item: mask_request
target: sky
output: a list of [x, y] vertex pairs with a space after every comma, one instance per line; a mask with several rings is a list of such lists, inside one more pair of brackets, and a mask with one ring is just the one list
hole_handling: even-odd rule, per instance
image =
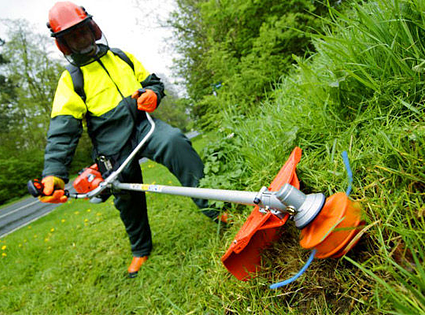
[[[174, 0], [79, 0], [72, 2], [85, 8], [99, 26], [106, 37], [110, 47], [117, 47], [134, 55], [145, 67], [150, 72], [164, 74], [173, 80], [171, 69], [173, 56], [169, 38], [171, 34], [170, 30], [159, 26], [157, 21], [165, 18], [173, 8]], [[36, 32], [49, 35], [46, 25], [49, 9], [58, 1], [54, 0], [0, 0], [0, 19], [14, 19], [23, 18], [27, 20], [33, 25]], [[0, 24], [0, 37], [4, 37], [4, 25]], [[52, 46], [55, 43], [52, 38]]]

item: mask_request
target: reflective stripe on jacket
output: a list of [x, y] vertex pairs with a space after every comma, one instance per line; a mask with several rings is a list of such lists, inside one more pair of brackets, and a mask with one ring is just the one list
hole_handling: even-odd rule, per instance
[[68, 167], [72, 160], [79, 139], [82, 133], [82, 121], [86, 120], [89, 135], [98, 154], [111, 155], [117, 154], [128, 141], [133, 132], [136, 116], [140, 116], [141, 112], [137, 111], [136, 100], [131, 99], [131, 93], [142, 87], [151, 89], [158, 95], [158, 105], [163, 95], [164, 86], [158, 77], [154, 74], [150, 75], [143, 66], [133, 55], [126, 53], [134, 65], [134, 71], [123, 59], [109, 51], [98, 60], [81, 67], [84, 81], [84, 89], [86, 96], [86, 102], [75, 92], [71, 76], [68, 71], [64, 71], [59, 81], [53, 103], [50, 125], [47, 138], [43, 176], [54, 175], [68, 181]]

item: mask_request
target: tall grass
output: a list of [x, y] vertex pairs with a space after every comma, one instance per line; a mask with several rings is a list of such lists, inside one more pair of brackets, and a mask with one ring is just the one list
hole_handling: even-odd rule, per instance
[[[425, 312], [425, 276], [423, 268], [425, 252], [425, 223], [424, 219], [425, 181], [425, 109], [424, 105], [425, 27], [425, 5], [422, 0], [388, 1], [379, 0], [352, 5], [346, 12], [331, 9], [332, 19], [327, 22], [324, 32], [313, 39], [318, 52], [310, 59], [295, 58], [297, 65], [292, 74], [283, 78], [280, 87], [268, 101], [260, 105], [256, 117], [238, 117], [230, 107], [223, 124], [239, 145], [239, 150], [232, 149], [228, 156], [239, 158], [228, 161], [228, 170], [244, 164], [241, 174], [250, 187], [258, 187], [271, 180], [296, 144], [304, 150], [298, 172], [304, 191], [321, 191], [330, 195], [338, 191], [344, 191], [347, 185], [347, 178], [341, 156], [342, 151], [347, 150], [354, 174], [354, 189], [351, 197], [362, 202], [368, 228], [362, 241], [345, 259], [321, 261], [312, 266], [306, 280], [289, 286], [288, 291], [310, 289], [310, 300], [306, 301], [304, 295], [290, 294], [282, 298], [289, 304], [296, 304], [301, 307], [331, 303], [338, 307], [365, 312], [416, 314]], [[268, 276], [274, 278], [277, 273], [287, 277], [301, 265], [292, 262], [299, 259], [299, 245], [283, 241], [265, 255], [273, 269]], [[298, 233], [290, 230], [289, 237], [296, 237]]]

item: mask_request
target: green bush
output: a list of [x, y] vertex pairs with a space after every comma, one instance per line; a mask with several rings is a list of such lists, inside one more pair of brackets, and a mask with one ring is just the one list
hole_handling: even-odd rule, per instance
[[[37, 178], [40, 179], [44, 164], [44, 152], [40, 150], [28, 151], [22, 150], [19, 155], [13, 154], [8, 155], [6, 152], [1, 152], [0, 157], [0, 168], [2, 171], [0, 174], [0, 205], [17, 198], [28, 195], [27, 184], [29, 180]], [[76, 176], [81, 169], [92, 164], [93, 162], [91, 154], [91, 142], [86, 134], [81, 138], [71, 165], [69, 171], [71, 177]]]
[[[240, 115], [254, 112], [266, 94], [272, 90], [276, 81], [291, 68], [293, 54], [303, 56], [310, 53], [313, 49], [309, 32], [315, 33], [322, 23], [319, 17], [328, 15], [328, 7], [320, 1], [293, 0], [277, 1], [270, 0], [248, 1], [243, 0], [231, 1], [177, 1], [178, 7], [170, 22], [175, 29], [178, 37], [177, 48], [182, 57], [177, 64], [178, 73], [187, 81], [188, 94], [195, 102], [193, 114], [203, 129], [219, 128], [222, 110], [231, 107], [237, 108]], [[214, 93], [214, 86], [220, 83], [222, 87]], [[333, 4], [338, 2], [328, 1]]]
[[42, 170], [43, 164], [43, 155], [39, 152], [31, 152], [31, 154], [24, 153], [19, 158], [14, 156], [0, 156], [0, 169], [2, 170], [0, 173], [0, 205], [14, 198], [24, 196], [22, 195], [28, 194], [27, 185], [28, 180], [35, 178], [39, 178], [40, 170]]

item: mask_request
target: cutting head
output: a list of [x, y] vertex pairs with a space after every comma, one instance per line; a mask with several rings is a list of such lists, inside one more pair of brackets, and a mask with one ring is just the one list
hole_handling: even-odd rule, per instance
[[327, 257], [337, 258], [346, 254], [359, 240], [354, 238], [360, 231], [364, 223], [361, 217], [361, 208], [359, 203], [351, 201], [345, 193], [340, 192], [331, 196], [327, 199], [323, 208], [314, 220], [307, 226], [301, 230], [301, 238], [300, 243], [303, 248], [317, 250], [316, 257], [319, 258], [329, 258]]

